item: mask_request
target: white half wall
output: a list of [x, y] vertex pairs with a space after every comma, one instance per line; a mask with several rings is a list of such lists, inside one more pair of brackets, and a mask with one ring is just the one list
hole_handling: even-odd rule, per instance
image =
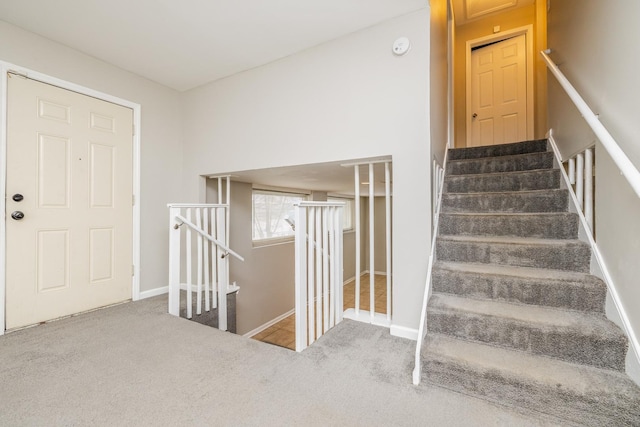
[[[429, 9], [424, 9], [319, 46], [270, 64], [217, 81], [185, 93], [183, 97], [184, 123], [184, 175], [181, 202], [204, 201], [202, 175], [219, 174], [240, 170], [255, 169], [391, 155], [393, 160], [393, 240], [394, 290], [393, 299], [394, 325], [417, 328], [426, 272], [430, 237], [430, 194], [429, 69]], [[393, 41], [403, 35], [411, 40], [412, 48], [405, 56], [395, 56], [391, 49]]]

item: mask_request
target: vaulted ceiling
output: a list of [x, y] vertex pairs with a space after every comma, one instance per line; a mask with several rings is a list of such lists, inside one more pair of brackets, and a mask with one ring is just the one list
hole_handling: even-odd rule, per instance
[[201, 0], [1, 0], [0, 5], [0, 19], [177, 90], [184, 91], [221, 78], [277, 60], [325, 42], [428, 6], [428, 0]]

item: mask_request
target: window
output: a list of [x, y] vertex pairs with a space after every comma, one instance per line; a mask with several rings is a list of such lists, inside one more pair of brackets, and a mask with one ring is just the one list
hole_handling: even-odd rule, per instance
[[254, 190], [252, 199], [252, 216], [253, 230], [252, 237], [254, 241], [286, 238], [294, 235], [295, 208], [294, 204], [304, 201], [307, 197], [301, 194], [277, 192]]
[[343, 210], [343, 230], [352, 230], [353, 228], [354, 203], [354, 199], [346, 198], [329, 197], [327, 200], [329, 202], [344, 202], [345, 204]]

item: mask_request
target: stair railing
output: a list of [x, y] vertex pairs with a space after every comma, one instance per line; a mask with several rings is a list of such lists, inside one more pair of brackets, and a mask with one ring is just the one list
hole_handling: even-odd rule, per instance
[[[572, 101], [618, 168], [638, 197], [640, 197], [640, 173], [623, 151], [596, 115], [549, 56], [552, 50], [548, 49], [540, 52], [549, 69]], [[593, 210], [591, 210], [591, 224], [586, 212], [579, 212], [584, 227], [589, 228], [592, 233], [587, 233], [587, 239], [591, 247], [598, 266], [621, 320], [623, 328], [629, 340], [637, 359], [640, 365], [640, 341], [636, 335], [627, 315], [610, 273], [603, 259], [593, 233], [594, 227]], [[584, 188], [582, 198], [577, 193], [577, 185], [581, 180], [579, 176], [576, 180], [576, 190], [569, 193], [578, 207], [588, 206], [592, 209], [593, 201], [586, 198], [593, 196], [593, 190], [589, 188]], [[584, 161], [577, 157], [575, 170], [579, 172], [582, 168], [580, 163], [584, 163], [584, 167], [591, 167], [593, 162], [592, 153], [588, 154], [585, 150]], [[553, 130], [550, 130], [548, 139], [559, 162], [563, 160], [553, 135]], [[568, 165], [569, 172], [562, 175], [569, 185], [573, 186], [571, 175], [571, 161]], [[584, 173], [583, 179], [592, 179], [593, 171], [588, 171]]]
[[[244, 258], [228, 247], [227, 214], [228, 204], [170, 204], [170, 223], [169, 286], [169, 314], [180, 316], [180, 292], [183, 287], [186, 291], [186, 318], [193, 318], [193, 293], [195, 284], [196, 300], [196, 315], [202, 314], [204, 297], [204, 312], [218, 308], [218, 329], [227, 331], [227, 294], [239, 290], [237, 286], [229, 284], [229, 254], [244, 262]], [[181, 275], [184, 266], [184, 284]], [[196, 278], [194, 284], [193, 275], [194, 269]], [[183, 247], [182, 240], [183, 233], [185, 238]], [[192, 254], [195, 245], [196, 255]]]
[[296, 205], [295, 236], [295, 325], [296, 351], [300, 352], [343, 319], [343, 202], [302, 202]]
[[448, 152], [447, 150], [442, 167], [434, 158], [433, 162], [432, 177], [433, 222], [432, 237], [431, 247], [428, 262], [427, 273], [419, 326], [416, 346], [414, 367], [413, 374], [413, 384], [418, 385], [421, 380], [421, 370], [422, 366], [421, 355], [422, 346], [427, 329], [427, 306], [431, 291], [432, 280], [431, 280], [433, 265], [435, 259], [436, 241], [442, 198], [445, 170]]
[[540, 52], [549, 69], [559, 82], [582, 115], [583, 117], [611, 157], [622, 174], [627, 180], [635, 192], [640, 198], [640, 173], [607, 130], [577, 91], [555, 64], [548, 55], [552, 51], [548, 49]]

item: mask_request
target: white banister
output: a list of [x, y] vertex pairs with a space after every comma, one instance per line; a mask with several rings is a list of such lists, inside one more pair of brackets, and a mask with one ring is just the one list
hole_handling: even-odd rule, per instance
[[590, 109], [588, 105], [548, 55], [549, 51], [542, 51], [541, 54], [548, 67], [573, 102], [613, 160], [634, 190], [637, 196], [640, 197], [640, 173], [630, 160], [622, 150], [611, 135], [600, 121], [597, 115]]
[[342, 320], [343, 250], [342, 215], [344, 202], [301, 202], [295, 206], [295, 271], [296, 351], [301, 351], [325, 333], [329, 329]]
[[421, 352], [424, 339], [426, 333], [427, 311], [427, 306], [429, 298], [431, 294], [431, 278], [433, 266], [435, 259], [436, 242], [443, 189], [445, 170], [448, 152], [446, 152], [443, 167], [439, 165], [434, 158], [434, 165], [436, 181], [432, 183], [432, 193], [435, 197], [434, 212], [431, 247], [428, 262], [422, 306], [414, 360], [413, 381], [413, 385], [419, 385], [421, 378]]
[[[229, 286], [229, 254], [243, 261], [244, 258], [228, 247], [227, 218], [228, 204], [170, 204], [169, 301], [169, 314], [180, 316], [180, 293], [183, 286], [186, 291], [186, 318], [193, 318], [193, 292], [196, 291], [196, 315], [202, 314], [204, 300], [204, 311], [208, 311], [218, 308], [218, 329], [227, 331], [227, 294], [239, 288]], [[184, 259], [181, 254], [181, 234], [185, 234]], [[186, 283], [181, 282], [181, 270], [184, 266]], [[194, 268], [196, 279], [194, 284], [193, 275]], [[195, 255], [192, 247], [195, 246]], [[209, 295], [213, 292], [213, 298]], [[193, 239], [195, 235], [195, 245]]]
[[386, 261], [387, 305], [387, 319], [390, 324], [391, 322], [392, 284], [392, 256], [391, 249], [392, 251], [391, 220], [391, 183], [390, 164], [385, 162], [385, 209], [386, 231]]

